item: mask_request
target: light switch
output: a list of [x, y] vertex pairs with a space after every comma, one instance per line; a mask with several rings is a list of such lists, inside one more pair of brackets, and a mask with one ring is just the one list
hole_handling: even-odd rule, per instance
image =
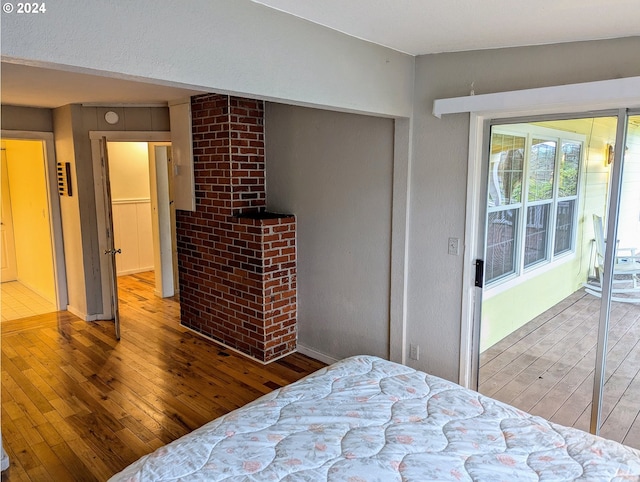
[[456, 256], [460, 254], [459, 249], [459, 238], [451, 237], [448, 240], [448, 254], [450, 255], [454, 255]]

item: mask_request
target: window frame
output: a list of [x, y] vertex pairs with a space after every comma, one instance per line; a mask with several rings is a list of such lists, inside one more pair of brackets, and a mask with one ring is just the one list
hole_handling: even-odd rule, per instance
[[[495, 207], [489, 205], [489, 186], [491, 179], [487, 182], [487, 223], [490, 214], [507, 209], [517, 209], [519, 213], [517, 222], [518, 226], [513, 230], [517, 237], [514, 241], [515, 259], [513, 271], [490, 280], [485, 279], [485, 289], [488, 291], [501, 285], [501, 291], [556, 267], [575, 257], [578, 236], [579, 212], [579, 199], [581, 193], [586, 144], [586, 135], [539, 126], [533, 123], [517, 124], [492, 125], [489, 137], [489, 150], [491, 147], [494, 133], [525, 138], [525, 143], [522, 173], [522, 191], [519, 203]], [[533, 137], [537, 140], [551, 141], [556, 143], [553, 177], [552, 199], [528, 201], [530, 180], [529, 174], [532, 142]], [[546, 255], [544, 259], [536, 261], [525, 267], [525, 253], [527, 220], [529, 207], [550, 204], [547, 224]], [[562, 157], [564, 155], [563, 146], [567, 142], [580, 144], [580, 148], [575, 195], [560, 197], [560, 173]], [[571, 244], [570, 248], [556, 254], [555, 247], [559, 203], [565, 201], [573, 201], [574, 214], [571, 223]], [[485, 250], [489, 246], [487, 237], [485, 239]], [[489, 230], [487, 226], [484, 232], [488, 238]]]

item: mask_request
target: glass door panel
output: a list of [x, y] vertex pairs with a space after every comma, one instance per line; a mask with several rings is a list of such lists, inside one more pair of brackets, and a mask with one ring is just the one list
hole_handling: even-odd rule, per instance
[[[629, 115], [627, 125], [627, 131], [624, 150], [621, 154], [622, 166], [622, 174], [620, 186], [620, 202], [618, 210], [614, 260], [611, 305], [609, 315], [608, 337], [600, 430], [600, 435], [619, 441], [636, 448], [640, 447], [640, 255], [640, 115]], [[613, 150], [607, 148], [608, 163], [618, 159]]]
[[[594, 230], [594, 215], [601, 220], [606, 214], [611, 164], [607, 164], [607, 146], [615, 141], [617, 117], [585, 118], [492, 126], [490, 139], [485, 250], [485, 286], [483, 294], [480, 336], [479, 391], [529, 412], [562, 424], [589, 430], [602, 295], [597, 292], [599, 276]], [[584, 289], [587, 282], [593, 285], [591, 295]]]

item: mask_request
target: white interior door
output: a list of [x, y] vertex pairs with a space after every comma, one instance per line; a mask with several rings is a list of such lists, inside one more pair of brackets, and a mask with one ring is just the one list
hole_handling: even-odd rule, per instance
[[17, 268], [13, 228], [13, 224], [10, 193], [8, 179], [8, 172], [6, 158], [6, 150], [3, 148], [1, 152], [1, 168], [2, 190], [2, 200], [0, 228], [1, 244], [1, 282], [13, 281], [17, 279]]

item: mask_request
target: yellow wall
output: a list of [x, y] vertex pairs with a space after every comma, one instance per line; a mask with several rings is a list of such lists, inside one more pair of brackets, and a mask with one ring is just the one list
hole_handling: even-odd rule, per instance
[[45, 161], [42, 141], [6, 140], [5, 144], [11, 201], [18, 276], [19, 281], [52, 303], [56, 304], [53, 258], [47, 184], [45, 172]]
[[605, 164], [606, 145], [615, 143], [616, 118], [587, 118], [565, 121], [540, 122], [535, 124], [550, 128], [578, 133], [586, 136], [578, 209], [578, 222], [575, 258], [511, 288], [500, 292], [499, 285], [485, 290], [482, 311], [480, 350], [482, 352], [577, 290], [581, 289], [592, 270], [593, 213], [604, 217], [606, 206], [610, 167]]
[[482, 352], [564, 299], [572, 293], [579, 289], [586, 280], [585, 272], [579, 272], [580, 258], [576, 259], [501, 293], [482, 302], [482, 316], [480, 350]]

